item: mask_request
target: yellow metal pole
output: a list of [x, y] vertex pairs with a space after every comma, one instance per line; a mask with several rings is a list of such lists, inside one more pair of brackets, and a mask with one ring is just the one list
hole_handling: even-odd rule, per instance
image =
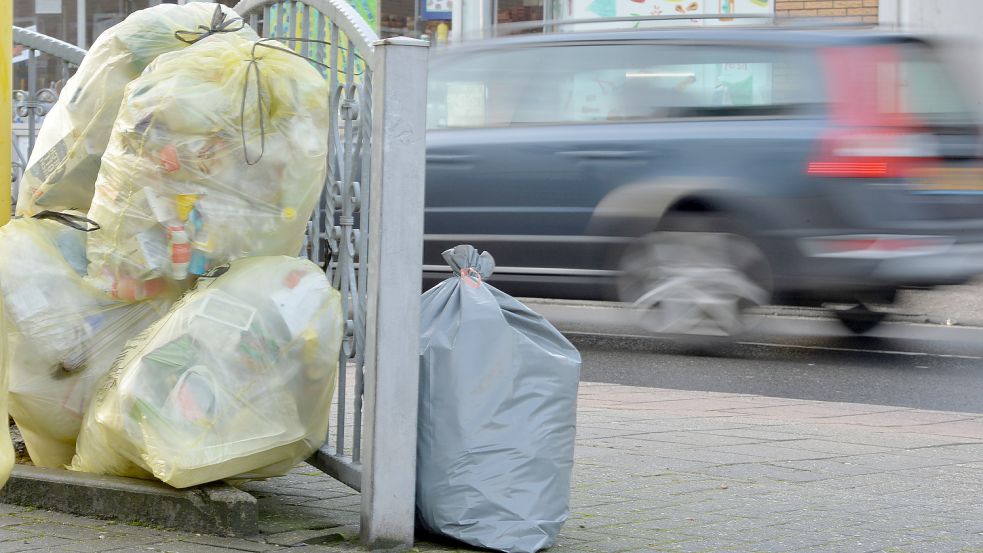
[[11, 165], [12, 143], [12, 46], [13, 2], [5, 0], [0, 0], [0, 139], [0, 173], [0, 182], [5, 182], [4, 188], [0, 192], [0, 227], [9, 221], [12, 201], [11, 194], [11, 179], [12, 169]]

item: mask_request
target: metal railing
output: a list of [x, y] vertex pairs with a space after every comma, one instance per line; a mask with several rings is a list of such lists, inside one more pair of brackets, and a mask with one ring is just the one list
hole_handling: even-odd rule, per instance
[[[308, 462], [362, 493], [362, 541], [373, 547], [413, 544], [415, 502], [416, 424], [418, 376], [419, 278], [422, 268], [427, 42], [402, 37], [381, 40], [345, 0], [242, 0], [234, 8], [262, 37], [299, 38], [317, 41], [285, 44], [328, 65], [330, 130], [327, 180], [320, 205], [309, 226], [308, 255], [326, 268], [334, 285], [340, 290], [348, 319], [337, 388], [337, 412], [325, 444]], [[354, 383], [348, 382], [350, 361]]]

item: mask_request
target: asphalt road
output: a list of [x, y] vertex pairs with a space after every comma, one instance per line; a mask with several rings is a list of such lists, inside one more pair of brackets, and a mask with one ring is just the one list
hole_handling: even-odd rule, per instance
[[775, 397], [883, 405], [938, 410], [983, 413], [983, 328], [898, 322], [883, 324], [868, 336], [854, 337], [833, 320], [818, 317], [762, 316], [755, 332], [736, 341], [654, 338], [632, 327], [625, 312], [605, 305], [551, 305], [532, 305], [574, 338], [583, 355], [582, 380], [637, 386], [761, 395]]
[[602, 349], [581, 347], [583, 359], [582, 380], [650, 387], [751, 394], [776, 397], [884, 405], [951, 411], [983, 413], [983, 356], [954, 357], [919, 351], [912, 343], [898, 344], [891, 341], [876, 339], [803, 338], [795, 341], [784, 340], [695, 345], [671, 341], [652, 341], [648, 347]]

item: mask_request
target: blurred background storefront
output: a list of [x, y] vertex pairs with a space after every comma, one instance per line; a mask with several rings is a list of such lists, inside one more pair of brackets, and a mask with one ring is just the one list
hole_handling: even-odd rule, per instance
[[[162, 2], [158, 0], [13, 0], [13, 22], [15, 26], [33, 30], [88, 49], [94, 38], [110, 27], [123, 20], [130, 13]], [[38, 60], [39, 87], [60, 88], [59, 83], [63, 78], [61, 63], [42, 55]], [[27, 88], [27, 65], [28, 53], [24, 47], [15, 44], [13, 51], [13, 88], [23, 90]]]
[[[764, 16], [815, 17], [870, 22], [877, 22], [879, 0], [458, 0], [457, 7], [454, 0], [348, 0], [383, 37], [401, 35], [443, 40], [445, 32], [453, 38], [456, 18], [458, 27], [477, 28], [549, 19], [598, 18], [633, 16], [688, 15], [724, 13], [760, 14]], [[65, 40], [86, 48], [102, 31], [119, 22], [133, 11], [164, 3], [183, 3], [187, 0], [14, 0], [14, 25], [35, 29], [44, 34]], [[227, 5], [234, 5], [237, 0], [218, 0]]]
[[[760, 14], [764, 17], [814, 17], [847, 21], [877, 22], [879, 0], [348, 0], [382, 37], [405, 35], [441, 43], [488, 34], [489, 28], [546, 19], [571, 19], [673, 15], [679, 16], [723, 13]], [[14, 24], [88, 48], [96, 37], [134, 11], [163, 3], [183, 3], [187, 0], [12, 0], [14, 4]], [[26, 52], [14, 49], [14, 88], [26, 86]], [[61, 78], [60, 69], [40, 59], [38, 69], [44, 86], [56, 85]], [[737, 24], [741, 20], [717, 21], [683, 19], [682, 24], [699, 25]], [[643, 26], [680, 25], [680, 20], [669, 22], [646, 22]], [[218, 0], [230, 7], [237, 0]]]

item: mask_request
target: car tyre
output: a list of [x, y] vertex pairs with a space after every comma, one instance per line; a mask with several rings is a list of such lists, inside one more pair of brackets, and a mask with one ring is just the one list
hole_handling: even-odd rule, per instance
[[748, 309], [769, 303], [771, 296], [771, 277], [769, 265], [761, 249], [743, 233], [731, 219], [714, 214], [685, 214], [665, 216], [656, 231], [641, 237], [626, 249], [621, 258], [618, 287], [619, 298], [635, 307], [636, 323], [653, 333], [704, 336], [734, 336], [747, 331], [752, 321], [747, 315]]
[[871, 309], [863, 303], [859, 303], [852, 307], [844, 309], [837, 309], [833, 311], [834, 316], [849, 330], [855, 334], [863, 334], [878, 326], [886, 317], [888, 313], [881, 311], [875, 311]]

